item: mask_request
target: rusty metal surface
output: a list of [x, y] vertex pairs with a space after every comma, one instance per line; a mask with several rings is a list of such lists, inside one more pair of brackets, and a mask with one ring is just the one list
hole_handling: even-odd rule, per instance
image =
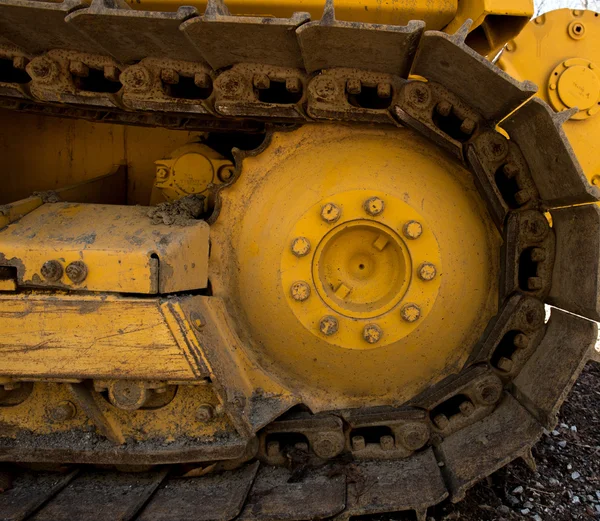
[[259, 463], [257, 462], [240, 469], [198, 478], [189, 478], [171, 479], [165, 484], [159, 488], [138, 518], [138, 521], [228, 521], [238, 516], [245, 502], [258, 470]]

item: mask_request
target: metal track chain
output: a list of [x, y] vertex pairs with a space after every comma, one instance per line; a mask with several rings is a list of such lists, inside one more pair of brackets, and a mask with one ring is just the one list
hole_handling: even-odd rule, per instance
[[[544, 427], [551, 426], [560, 403], [580, 369], [597, 331], [590, 321], [556, 310], [546, 325], [543, 302], [549, 298], [563, 303], [566, 309], [594, 319], [595, 305], [590, 294], [574, 306], [570, 292], [577, 284], [575, 270], [562, 273], [564, 292], [553, 290], [554, 265], [579, 264], [575, 254], [565, 245], [582, 236], [566, 215], [558, 229], [550, 229], [543, 210], [598, 200], [600, 193], [588, 185], [561, 130], [562, 120], [541, 101], [531, 99], [533, 85], [514, 81], [464, 44], [468, 26], [452, 36], [432, 31], [423, 33], [422, 22], [399, 27], [336, 21], [331, 1], [320, 21], [311, 22], [305, 13], [284, 20], [231, 16], [223, 4], [212, 0], [202, 16], [192, 8], [182, 8], [176, 13], [153, 13], [116, 8], [94, 0], [89, 8], [72, 1], [55, 4], [23, 0], [0, 0], [0, 58], [10, 63], [9, 73], [0, 79], [2, 107], [119, 123], [191, 129], [260, 131], [264, 122], [300, 124], [307, 121], [334, 120], [410, 126], [444, 148], [474, 172], [479, 188], [504, 239], [501, 308], [462, 373], [428, 391], [401, 410], [369, 410], [278, 421], [259, 432], [258, 462], [241, 464], [237, 469], [195, 477], [180, 476], [181, 468], [153, 470], [143, 474], [90, 470], [60, 474], [15, 470], [12, 488], [0, 495], [0, 515], [8, 519], [139, 519], [143, 520], [316, 519], [411, 510], [424, 520], [427, 508], [449, 496], [458, 501], [470, 485], [516, 457], [525, 457]], [[512, 139], [508, 140], [495, 128], [500, 121]], [[561, 211], [578, 217], [583, 210], [566, 208]], [[410, 71], [428, 82], [407, 80]]]

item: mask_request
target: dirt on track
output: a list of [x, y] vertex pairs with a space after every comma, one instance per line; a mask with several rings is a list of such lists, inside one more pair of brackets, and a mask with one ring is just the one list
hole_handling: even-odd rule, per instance
[[[532, 451], [538, 468], [533, 471], [520, 460], [514, 462], [471, 489], [464, 500], [456, 506], [448, 503], [439, 506], [429, 514], [428, 521], [504, 521], [513, 520], [562, 521], [600, 519], [600, 364], [591, 361], [585, 368], [560, 412], [559, 422], [554, 431], [545, 433]], [[380, 521], [400, 521], [390, 516]]]

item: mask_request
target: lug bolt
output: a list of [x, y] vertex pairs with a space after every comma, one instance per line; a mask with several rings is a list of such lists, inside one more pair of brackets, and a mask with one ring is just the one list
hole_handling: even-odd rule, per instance
[[121, 72], [120, 71], [117, 67], [110, 65], [106, 65], [108, 66], [104, 66], [103, 71], [105, 79], [106, 79], [113, 82], [118, 82], [120, 77]]
[[75, 60], [69, 62], [69, 71], [72, 75], [83, 78], [89, 76], [89, 68], [86, 64], [81, 61]]
[[56, 407], [52, 408], [49, 412], [49, 416], [51, 420], [57, 422], [61, 422], [69, 420], [75, 417], [77, 411], [75, 406], [72, 402], [68, 401], [61, 401]]
[[422, 235], [423, 229], [421, 223], [414, 220], [406, 222], [403, 228], [403, 233], [406, 238], [411, 240], [418, 239]]
[[290, 289], [291, 296], [295, 301], [302, 302], [308, 299], [311, 293], [311, 290], [309, 284], [303, 281], [298, 281], [293, 283]]
[[477, 387], [479, 397], [482, 402], [487, 405], [492, 405], [497, 402], [500, 398], [502, 394], [503, 390], [502, 386], [498, 380], [491, 381], [491, 380], [484, 383]]
[[368, 215], [375, 216], [379, 215], [384, 211], [385, 205], [384, 201], [378, 197], [372, 197], [365, 201], [363, 206], [365, 211]]
[[365, 438], [362, 436], [353, 436], [351, 440], [352, 448], [353, 451], [358, 451], [363, 450], [366, 446]]
[[379, 98], [386, 99], [391, 97], [392, 95], [392, 87], [390, 83], [378, 83], [377, 88], [377, 95]]
[[298, 257], [302, 257], [308, 254], [311, 248], [310, 241], [305, 237], [299, 237], [294, 239], [292, 243], [291, 249], [293, 254]]
[[427, 262], [423, 262], [419, 267], [418, 272], [419, 277], [424, 281], [430, 281], [435, 278], [437, 273], [436, 268], [433, 264]]
[[88, 272], [87, 266], [81, 261], [74, 261], [67, 266], [65, 271], [66, 271], [67, 276], [73, 283], [78, 284], [82, 282], [86, 279]]
[[503, 172], [506, 177], [510, 179], [514, 178], [519, 172], [519, 168], [515, 163], [509, 162], [503, 166]]
[[253, 77], [253, 83], [254, 87], [261, 90], [265, 90], [270, 88], [270, 78], [265, 74], [255, 74]]
[[519, 206], [526, 204], [531, 198], [531, 197], [530, 193], [526, 190], [521, 190], [515, 194], [515, 200]]
[[41, 269], [41, 274], [46, 280], [51, 282], [55, 282], [61, 279], [63, 275], [63, 268], [60, 262], [56, 260], [49, 260], [44, 263]]
[[370, 344], [374, 344], [378, 342], [381, 338], [383, 333], [382, 329], [378, 325], [374, 324], [367, 324], [363, 330], [363, 339]]
[[402, 434], [403, 444], [410, 450], [417, 450], [424, 446], [429, 438], [429, 430], [426, 425], [417, 423], [408, 425], [403, 429]]
[[174, 85], [179, 83], [180, 79], [179, 75], [177, 71], [173, 69], [161, 69], [160, 74], [161, 82]]
[[361, 93], [362, 87], [361, 81], [358, 79], [348, 79], [346, 83], [346, 89], [349, 94], [357, 95]]
[[450, 114], [452, 110], [452, 105], [450, 102], [446, 101], [440, 101], [436, 106], [435, 108], [437, 113], [444, 117], [448, 117]]
[[196, 419], [200, 422], [207, 422], [211, 420], [214, 416], [215, 412], [213, 406], [209, 404], [203, 404], [198, 407], [196, 414]]
[[466, 118], [462, 123], [460, 127], [461, 132], [462, 132], [467, 135], [471, 135], [475, 129], [476, 123], [475, 121], [469, 118]]
[[211, 84], [211, 78], [208, 73], [200, 72], [195, 72], [194, 75], [193, 80], [194, 78], [194, 84], [199, 88], [203, 89], [210, 88]]
[[421, 311], [419, 307], [415, 304], [408, 304], [403, 306], [401, 310], [401, 315], [402, 319], [410, 323], [416, 322], [421, 316]]
[[332, 433], [325, 432], [318, 435], [312, 443], [312, 450], [317, 456], [323, 459], [330, 459], [338, 455], [344, 447], [344, 441], [342, 437]]
[[335, 317], [331, 316], [326, 316], [321, 319], [319, 326], [320, 330], [324, 335], [329, 336], [334, 335], [338, 330], [339, 325], [338, 321]]
[[321, 216], [324, 221], [328, 223], [333, 223], [339, 220], [341, 216], [342, 211], [340, 207], [333, 203], [326, 203], [321, 210]]
[[291, 93], [298, 93], [302, 91], [302, 83], [299, 77], [289, 77], [287, 78], [286, 79], [286, 90]]

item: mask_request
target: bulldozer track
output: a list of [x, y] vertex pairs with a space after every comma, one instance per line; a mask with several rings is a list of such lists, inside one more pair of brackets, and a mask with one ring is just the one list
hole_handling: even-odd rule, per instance
[[[182, 8], [176, 13], [133, 11], [95, 1], [89, 6], [70, 1], [54, 4], [23, 0], [0, 0], [0, 58], [11, 65], [0, 81], [3, 108], [97, 121], [196, 130], [240, 130], [255, 132], [313, 121], [338, 121], [411, 127], [443, 148], [471, 170], [504, 241], [500, 311], [484, 335], [466, 368], [458, 375], [412, 400], [404, 410], [366, 410], [362, 416], [347, 412], [274, 422], [258, 433], [258, 448], [235, 468], [188, 478], [180, 466], [160, 466], [144, 472], [119, 472], [86, 466], [57, 473], [7, 466], [6, 479], [12, 482], [0, 496], [0, 519], [50, 521], [78, 519], [164, 521], [252, 519], [292, 520], [336, 518], [412, 510], [423, 521], [428, 507], [449, 497], [460, 501], [468, 487], [516, 457], [530, 458], [529, 450], [544, 429], [552, 427], [558, 407], [577, 376], [597, 335], [592, 319], [597, 318], [595, 293], [582, 282], [579, 274], [598, 268], [598, 253], [586, 240], [600, 235], [598, 213], [590, 205], [600, 194], [587, 182], [560, 127], [564, 118], [533, 97], [535, 86], [515, 81], [464, 44], [468, 26], [452, 36], [425, 29], [420, 21], [401, 27], [335, 21], [333, 4], [329, 2], [320, 22], [299, 13], [286, 20], [231, 16], [223, 3], [211, 1], [202, 16], [194, 8]], [[108, 448], [97, 461], [70, 452], [28, 452], [28, 445], [0, 444], [0, 461], [16, 462], [41, 460], [105, 464], [112, 457], [120, 463], [143, 463], [143, 455], [133, 454], [126, 460]], [[351, 435], [352, 429], [383, 424], [394, 431], [399, 442], [384, 440], [375, 448]], [[343, 436], [344, 454], [331, 457], [310, 436]], [[285, 449], [272, 440], [278, 433], [301, 432], [311, 443]], [[146, 461], [152, 464], [189, 462], [191, 456], [170, 456]], [[422, 426], [427, 434], [423, 441], [405, 435], [408, 422], [415, 437]], [[544, 319], [544, 302], [566, 310], [555, 309], [548, 323]], [[551, 229], [543, 213], [551, 209], [554, 223]], [[217, 453], [210, 462], [224, 463]], [[511, 139], [496, 130], [499, 123]], [[408, 79], [411, 73], [428, 81]], [[245, 153], [237, 154], [239, 169]]]

